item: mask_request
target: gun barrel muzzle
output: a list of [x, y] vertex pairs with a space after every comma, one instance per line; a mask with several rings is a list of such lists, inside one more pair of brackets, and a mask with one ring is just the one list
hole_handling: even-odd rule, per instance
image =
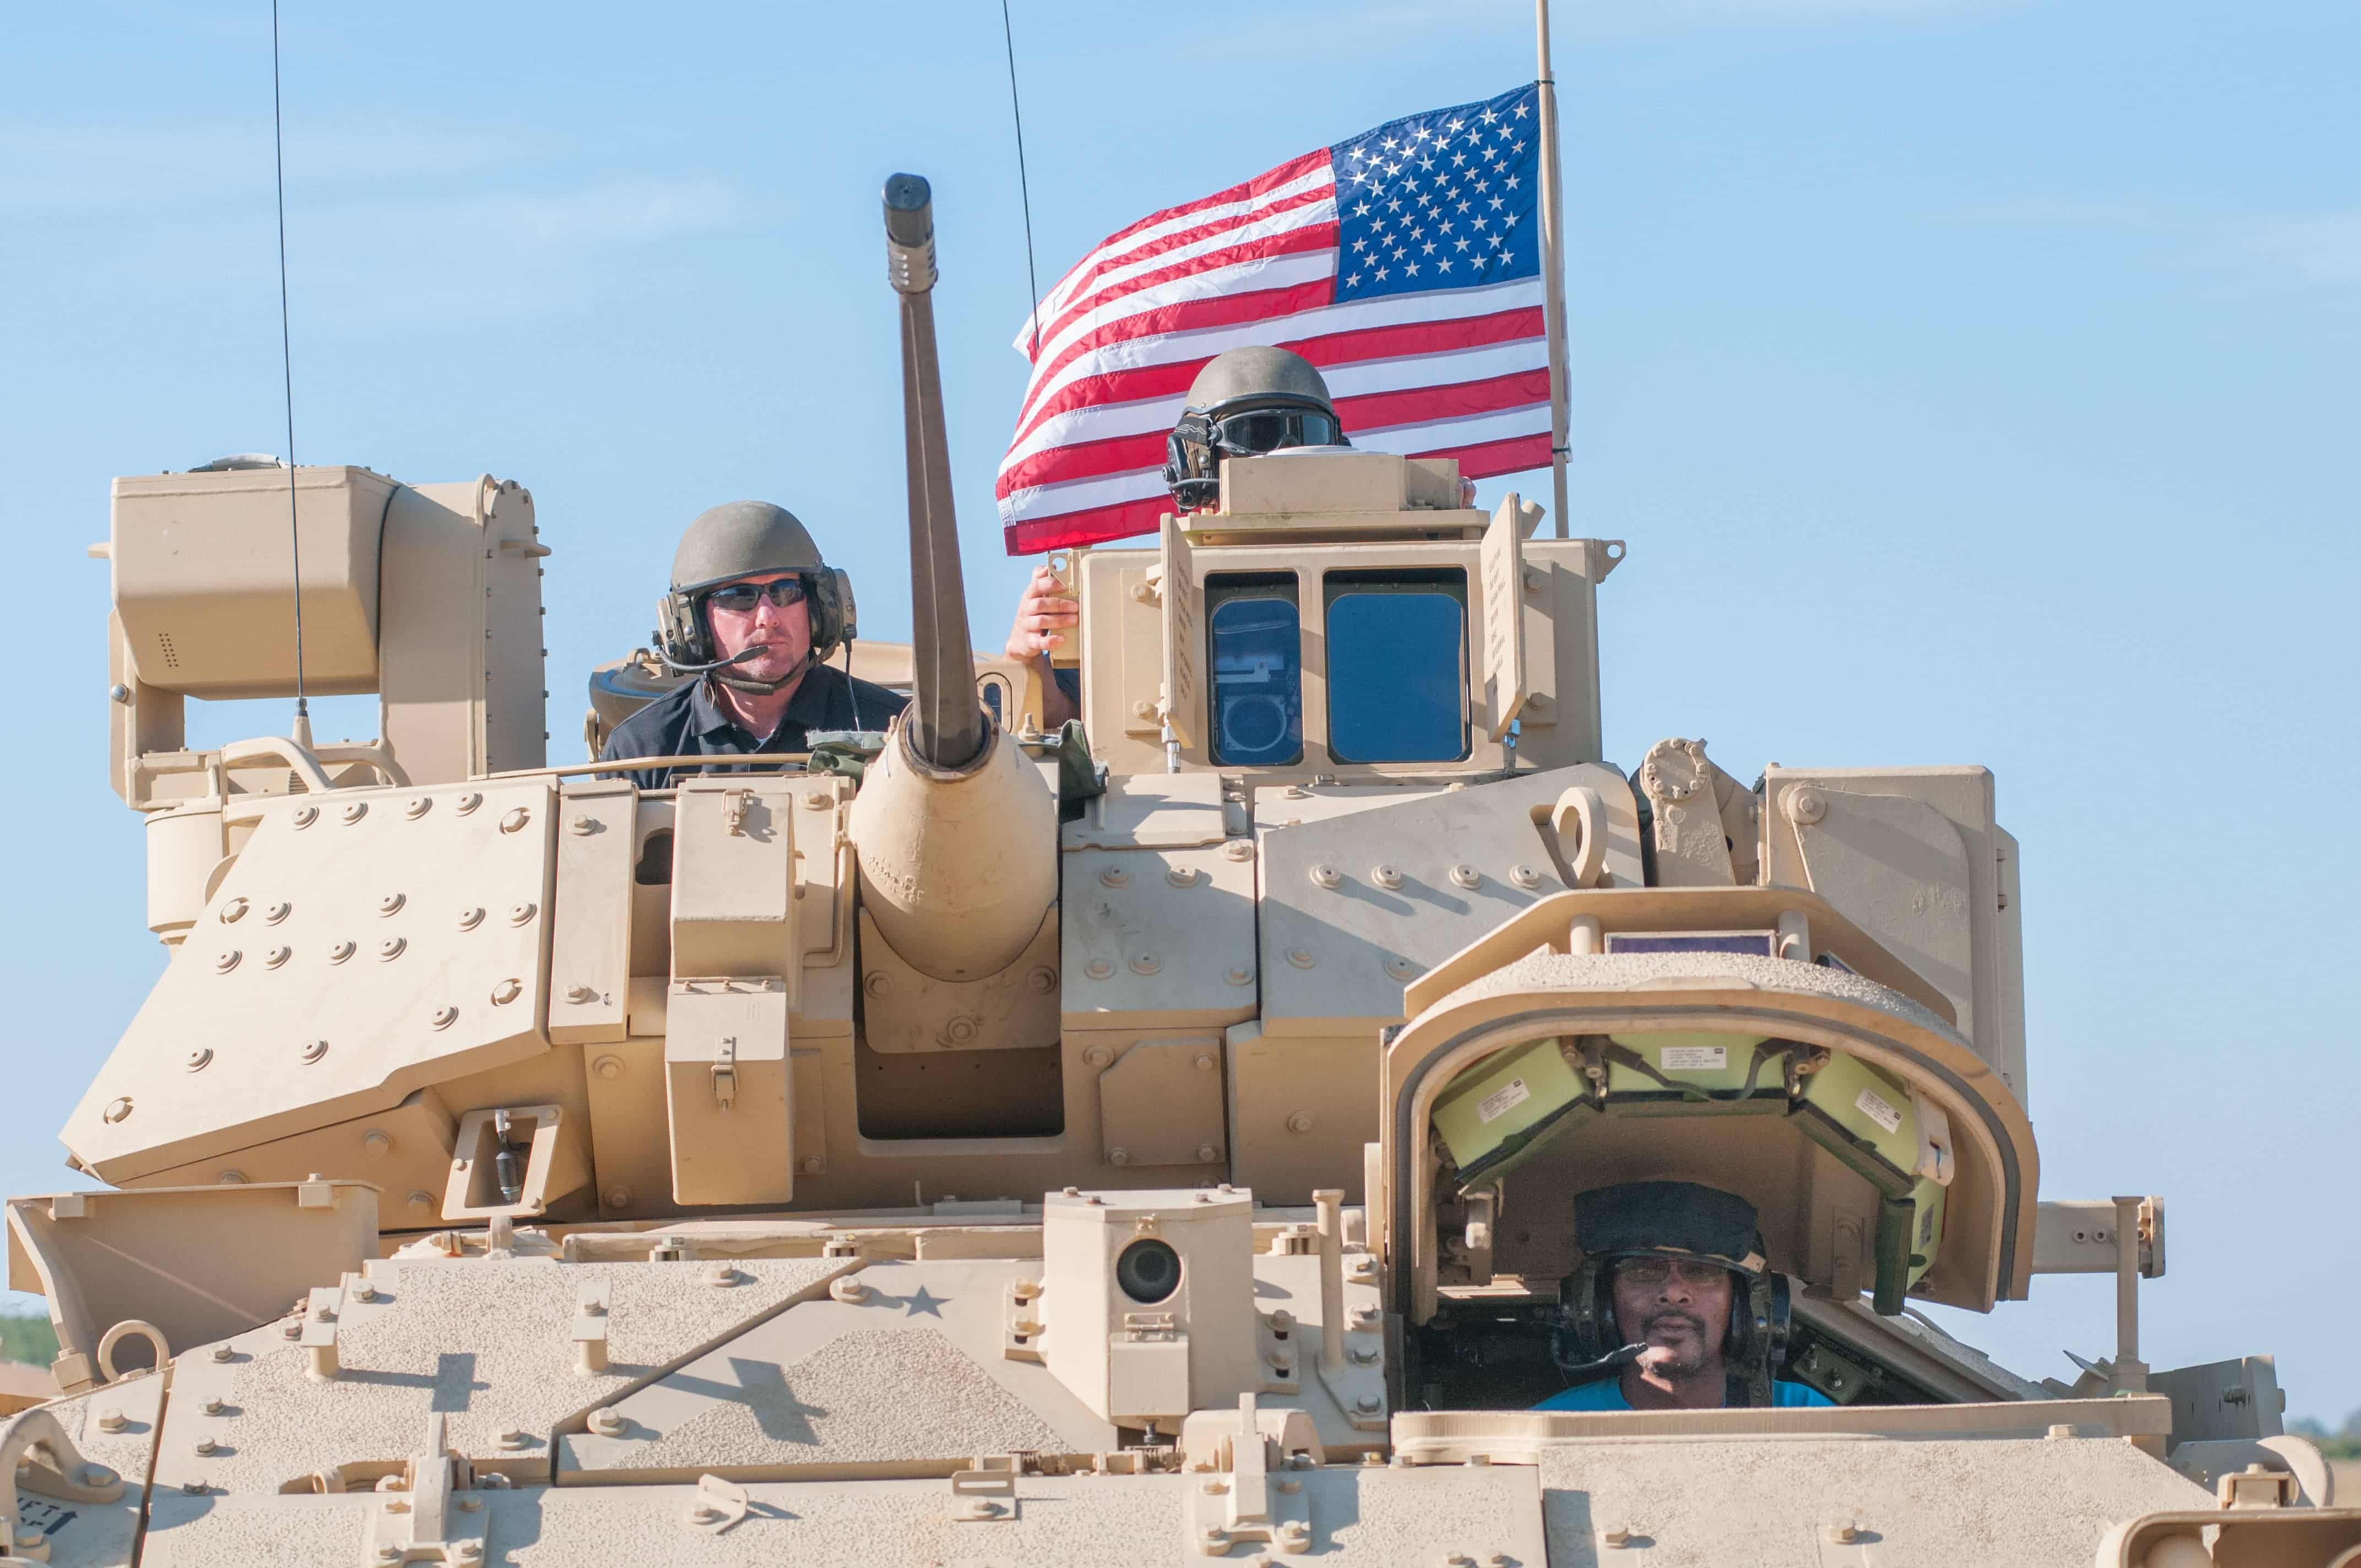
[[884, 191], [884, 225], [887, 233], [888, 280], [896, 291], [906, 294], [929, 293], [938, 278], [934, 249], [930, 184], [921, 176], [898, 172], [888, 179]]

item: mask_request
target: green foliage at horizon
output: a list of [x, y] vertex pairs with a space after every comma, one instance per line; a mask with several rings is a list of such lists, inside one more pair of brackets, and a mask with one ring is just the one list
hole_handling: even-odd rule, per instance
[[48, 1368], [58, 1355], [58, 1341], [54, 1328], [45, 1312], [8, 1312], [0, 1314], [0, 1360], [15, 1361]]

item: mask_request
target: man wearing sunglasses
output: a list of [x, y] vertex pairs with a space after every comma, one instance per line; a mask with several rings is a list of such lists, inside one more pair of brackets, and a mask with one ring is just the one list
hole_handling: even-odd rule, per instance
[[[1545, 1410], [1650, 1410], [1722, 1408], [1730, 1401], [1730, 1384], [1743, 1381], [1726, 1355], [1742, 1297], [1766, 1274], [1754, 1206], [1736, 1195], [1690, 1183], [1654, 1181], [1627, 1184], [1577, 1194], [1575, 1233], [1586, 1264], [1569, 1283], [1570, 1306], [1611, 1320], [1613, 1334], [1606, 1343], [1625, 1347], [1605, 1360], [1623, 1362], [1633, 1345], [1641, 1348], [1619, 1374], [1578, 1384], [1534, 1407]], [[1770, 1402], [1782, 1407], [1829, 1405], [1833, 1401], [1801, 1383], [1770, 1381]]]
[[[827, 664], [829, 655], [853, 640], [852, 601], [846, 576], [826, 565], [807, 530], [791, 513], [769, 502], [738, 501], [708, 510], [690, 523], [676, 552], [669, 591], [661, 603], [656, 652], [668, 667], [694, 677], [617, 726], [602, 750], [602, 760], [668, 756], [738, 756], [806, 751], [813, 731], [883, 729], [907, 698]], [[671, 788], [679, 775], [720, 770], [677, 765], [633, 771], [629, 776], [642, 789]]]
[[[1162, 474], [1180, 511], [1200, 510], [1219, 503], [1221, 463], [1225, 457], [1259, 455], [1288, 449], [1349, 446], [1324, 380], [1311, 362], [1290, 351], [1269, 346], [1246, 346], [1224, 352], [1202, 367], [1189, 389], [1180, 418], [1168, 438], [1168, 463]], [[1075, 599], [1048, 565], [1038, 566], [1023, 592], [1005, 652], [1012, 660], [1042, 662], [1046, 729], [1079, 716], [1079, 671], [1049, 666], [1049, 654], [1071, 635], [1080, 620]]]

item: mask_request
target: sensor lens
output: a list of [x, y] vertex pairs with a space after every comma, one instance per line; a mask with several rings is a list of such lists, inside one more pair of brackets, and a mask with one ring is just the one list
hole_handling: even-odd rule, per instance
[[1145, 1305], [1168, 1299], [1178, 1288], [1182, 1269], [1177, 1251], [1166, 1242], [1145, 1237], [1129, 1244], [1118, 1256], [1115, 1268], [1116, 1283], [1128, 1298]]

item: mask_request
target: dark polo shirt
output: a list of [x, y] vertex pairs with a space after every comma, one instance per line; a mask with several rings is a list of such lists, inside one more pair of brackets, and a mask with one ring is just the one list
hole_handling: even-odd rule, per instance
[[[654, 700], [616, 727], [602, 751], [601, 761], [661, 756], [721, 756], [805, 752], [809, 749], [808, 736], [817, 730], [882, 729], [907, 701], [904, 695], [823, 664], [811, 667], [791, 698], [779, 728], [768, 740], [757, 740], [715, 701], [708, 677], [699, 677]], [[666, 768], [633, 771], [627, 775], [642, 789], [673, 788], [676, 774], [697, 777], [697, 769]], [[706, 772], [741, 771], [712, 767]]]

